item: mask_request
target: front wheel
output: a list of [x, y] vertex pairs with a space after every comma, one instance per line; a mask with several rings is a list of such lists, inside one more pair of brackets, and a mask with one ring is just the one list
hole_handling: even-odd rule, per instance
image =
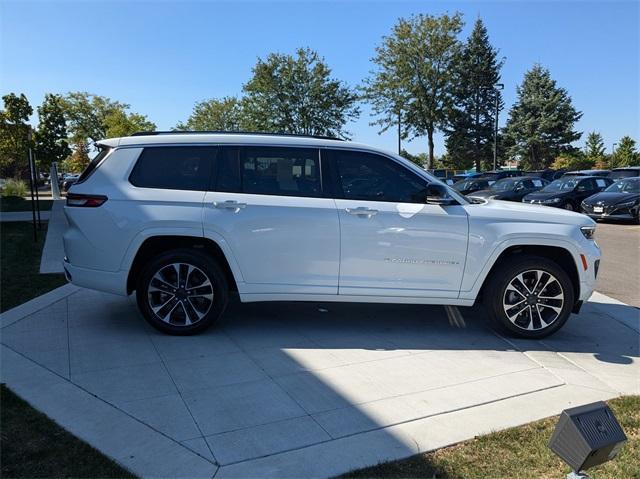
[[528, 255], [510, 257], [508, 262], [498, 267], [488, 280], [487, 295], [487, 304], [490, 317], [499, 328], [515, 336], [534, 339], [546, 337], [560, 329], [570, 316], [575, 296], [573, 285], [567, 273], [556, 263], [546, 258]]
[[187, 249], [176, 249], [157, 256], [146, 265], [138, 279], [136, 291], [137, 303], [146, 320], [155, 328], [166, 333], [176, 335], [187, 335], [199, 333], [213, 324], [225, 309], [228, 298], [228, 287], [224, 273], [213, 259], [203, 253]]

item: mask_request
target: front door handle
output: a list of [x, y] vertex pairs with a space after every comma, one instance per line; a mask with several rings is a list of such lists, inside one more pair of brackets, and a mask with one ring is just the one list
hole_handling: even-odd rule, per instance
[[232, 200], [226, 200], [228, 201], [220, 202], [213, 202], [213, 206], [218, 209], [226, 209], [233, 210], [237, 212], [241, 209], [245, 208], [248, 205], [245, 203], [240, 203], [236, 201]]
[[357, 215], [355, 216], [370, 218], [378, 213], [378, 210], [368, 208], [364, 207], [359, 207], [357, 208], [346, 208], [346, 212], [352, 215]]

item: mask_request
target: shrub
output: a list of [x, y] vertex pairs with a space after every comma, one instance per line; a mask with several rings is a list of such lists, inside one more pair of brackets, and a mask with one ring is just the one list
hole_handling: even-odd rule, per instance
[[2, 196], [7, 197], [13, 196], [18, 197], [23, 197], [27, 195], [27, 187], [26, 183], [22, 180], [8, 179], [2, 188]]

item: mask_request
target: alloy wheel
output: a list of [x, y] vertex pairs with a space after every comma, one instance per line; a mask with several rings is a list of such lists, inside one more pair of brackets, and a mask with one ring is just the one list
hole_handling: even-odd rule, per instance
[[210, 310], [213, 304], [214, 292], [212, 281], [202, 270], [191, 264], [179, 262], [166, 265], [159, 269], [150, 280], [147, 292], [147, 298], [149, 306], [155, 315], [163, 322], [176, 326], [190, 326], [202, 320]]
[[546, 271], [534, 269], [517, 274], [508, 284], [503, 295], [503, 309], [509, 321], [517, 327], [529, 331], [538, 331], [546, 328], [556, 321], [562, 312], [564, 304], [564, 292], [562, 286], [556, 277]]

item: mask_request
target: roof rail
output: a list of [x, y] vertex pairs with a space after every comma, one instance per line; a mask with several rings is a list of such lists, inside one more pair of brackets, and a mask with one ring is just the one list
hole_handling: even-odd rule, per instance
[[326, 139], [330, 140], [345, 141], [341, 138], [334, 137], [330, 136], [297, 134], [289, 133], [255, 132], [257, 131], [235, 131], [213, 130], [191, 130], [185, 131], [178, 130], [174, 131], [140, 131], [132, 134], [129, 136], [151, 136], [177, 134], [219, 134], [242, 135], [249, 135], [272, 136], [312, 138], [319, 139]]

